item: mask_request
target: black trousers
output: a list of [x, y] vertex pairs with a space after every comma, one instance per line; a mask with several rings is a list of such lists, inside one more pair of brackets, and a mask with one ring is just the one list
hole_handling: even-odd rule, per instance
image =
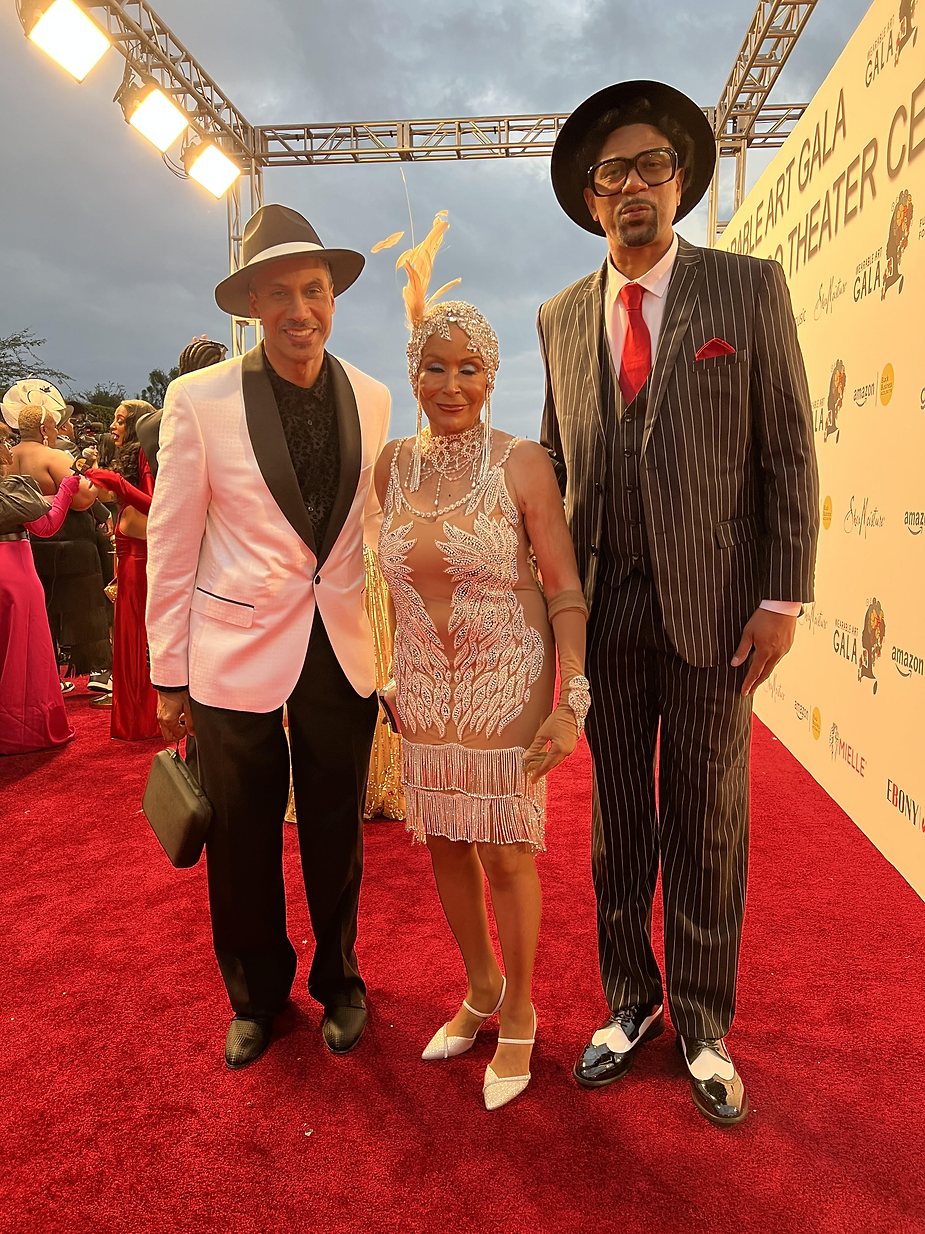
[[684, 1036], [722, 1037], [729, 1029], [734, 1014], [738, 959], [746, 889], [748, 845], [751, 702], [739, 694], [746, 666], [695, 668], [677, 656], [665, 632], [654, 587], [648, 578], [635, 572], [617, 586], [598, 585], [589, 625], [588, 672], [593, 700], [587, 728], [594, 764], [592, 870], [598, 906], [599, 959], [605, 995], [612, 1009], [663, 999], [663, 983], [651, 943], [652, 904], [660, 864], [662, 875], [667, 996], [673, 1024]]
[[[209, 895], [215, 952], [234, 1012], [246, 1016], [279, 1014], [289, 995], [296, 971], [296, 953], [287, 935], [282, 862], [283, 826], [289, 791], [290, 751], [283, 725], [283, 707], [265, 714], [213, 708], [191, 700], [203, 787], [215, 812], [206, 848]], [[362, 815], [371, 746], [378, 707], [376, 694], [363, 698], [354, 691], [335, 657], [320, 615], [316, 612], [303, 670], [287, 704], [301, 866], [316, 946], [308, 982], [309, 994], [323, 1005], [362, 1005], [365, 992], [355, 953], [358, 902], [362, 872]]]

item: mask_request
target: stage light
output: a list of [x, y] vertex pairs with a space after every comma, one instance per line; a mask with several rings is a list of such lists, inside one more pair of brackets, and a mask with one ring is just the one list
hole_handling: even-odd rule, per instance
[[122, 98], [122, 105], [126, 120], [162, 152], [166, 151], [188, 126], [188, 119], [185, 113], [178, 107], [155, 85], [133, 89]]
[[73, 0], [55, 0], [40, 16], [27, 36], [47, 53], [78, 80], [82, 81], [111, 45], [105, 33]]
[[217, 198], [221, 198], [230, 186], [241, 174], [241, 169], [213, 144], [201, 143], [189, 148], [183, 159], [186, 170], [189, 176], [201, 184]]

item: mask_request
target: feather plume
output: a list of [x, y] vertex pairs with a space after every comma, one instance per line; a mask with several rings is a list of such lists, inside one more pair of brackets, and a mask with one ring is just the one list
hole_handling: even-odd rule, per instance
[[383, 250], [393, 247], [405, 235], [404, 231], [399, 231], [392, 234], [385, 239], [375, 244], [371, 249], [371, 253], [375, 254]]
[[441, 211], [435, 217], [431, 231], [420, 244], [402, 253], [396, 263], [396, 269], [405, 269], [408, 281], [403, 293], [408, 323], [412, 328], [423, 319], [428, 308], [447, 290], [462, 281], [458, 279], [446, 284], [428, 298], [427, 293], [436, 254], [441, 246], [443, 237], [449, 226], [447, 211]]

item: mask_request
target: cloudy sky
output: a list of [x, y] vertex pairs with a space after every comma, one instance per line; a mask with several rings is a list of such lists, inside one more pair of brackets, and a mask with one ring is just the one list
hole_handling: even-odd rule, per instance
[[[318, 122], [569, 111], [591, 92], [630, 76], [668, 80], [706, 106], [716, 102], [755, 9], [755, 0], [662, 0], [657, 6], [632, 0], [471, 0], [463, 6], [408, 0], [155, 0], [159, 14], [252, 123]], [[125, 62], [111, 50], [80, 86], [23, 37], [12, 0], [0, 0], [0, 94], [4, 224], [0, 237], [0, 337], [25, 326], [48, 339], [43, 358], [72, 376], [72, 392], [112, 380], [137, 393], [153, 367], [168, 368], [195, 332], [228, 341], [229, 327], [211, 293], [228, 268], [225, 209], [196, 184], [175, 179], [112, 102]], [[403, 165], [418, 239], [439, 209], [449, 209], [451, 227], [438, 260], [437, 283], [461, 276], [460, 296], [480, 306], [500, 336], [502, 362], [493, 409], [500, 427], [536, 437], [543, 386], [533, 324], [538, 303], [599, 264], [605, 244], [576, 228], [558, 209], [549, 184], [547, 159]], [[382, 165], [278, 169], [265, 176], [265, 198], [300, 209], [327, 243], [368, 251], [377, 240], [409, 225], [400, 167]], [[391, 386], [395, 432], [410, 432], [413, 408], [404, 368], [405, 331], [393, 252], [369, 258], [362, 280], [338, 301], [331, 349]], [[774, 96], [781, 101], [807, 101], [822, 81], [868, 7], [868, 0], [820, 0]], [[704, 205], [679, 228], [697, 244], [705, 240]], [[750, 163], [750, 183], [765, 165], [756, 156]]]

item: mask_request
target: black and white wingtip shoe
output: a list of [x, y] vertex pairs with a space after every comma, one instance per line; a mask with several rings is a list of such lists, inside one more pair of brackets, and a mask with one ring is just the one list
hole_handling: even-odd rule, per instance
[[699, 1111], [715, 1126], [732, 1126], [742, 1122], [749, 1112], [749, 1101], [743, 1082], [730, 1057], [723, 1039], [683, 1038], [679, 1035], [678, 1044], [687, 1068], [692, 1099]]
[[605, 1086], [625, 1076], [632, 1067], [638, 1046], [659, 1036], [665, 1030], [663, 1004], [644, 1003], [617, 1011], [595, 1032], [573, 1069], [573, 1076], [583, 1087], [596, 1088]]

